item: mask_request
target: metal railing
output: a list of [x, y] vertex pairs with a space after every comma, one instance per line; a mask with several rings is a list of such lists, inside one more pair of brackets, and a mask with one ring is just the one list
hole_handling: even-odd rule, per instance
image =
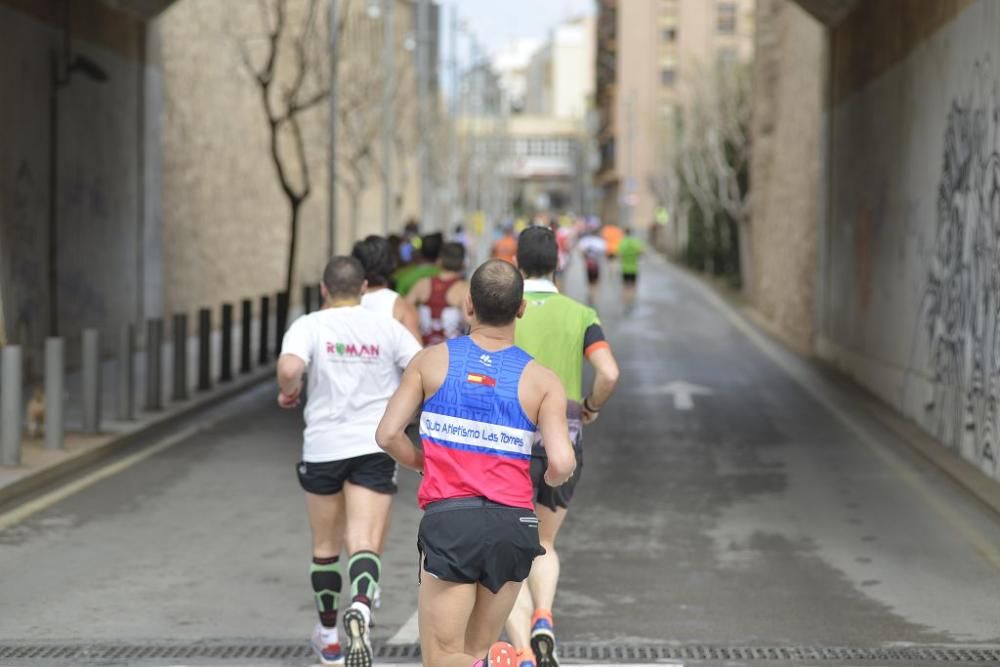
[[[238, 372], [244, 375], [253, 372], [253, 337], [255, 328], [258, 345], [257, 368], [269, 365], [278, 356], [289, 316], [289, 299], [287, 293], [260, 296], [257, 313], [252, 299], [243, 299], [240, 305], [241, 318], [238, 327], [234, 326], [234, 303], [222, 303], [219, 309], [221, 317], [218, 345], [213, 345], [213, 309], [203, 308], [197, 312], [197, 369], [195, 389], [199, 393], [211, 390], [216, 383], [228, 383], [235, 379], [234, 332], [240, 332]], [[145, 383], [143, 409], [149, 413], [164, 410], [164, 352], [169, 350], [172, 361], [170, 401], [176, 403], [190, 400], [188, 375], [189, 357], [188, 313], [176, 313], [171, 316], [172, 327], [169, 347], [164, 338], [164, 319], [149, 318], [144, 322], [145, 340], [143, 366], [137, 364], [137, 325], [131, 322], [123, 324], [119, 329], [114, 357], [114, 416], [119, 421], [136, 420], [137, 371], [142, 367]], [[66, 348], [68, 342], [63, 336], [46, 339], [44, 355], [44, 422], [38, 425], [44, 433], [42, 444], [46, 449], [64, 449], [68, 407], [79, 409], [80, 431], [90, 434], [101, 433], [106, 396], [102, 390], [103, 366], [100, 335], [97, 329], [86, 329], [79, 335], [80, 355], [79, 381], [74, 392], [67, 392]], [[0, 466], [19, 466], [33, 391], [25, 391], [24, 351], [19, 344], [0, 347]], [[303, 289], [303, 309], [306, 314], [320, 306], [319, 285], [305, 285]], [[213, 372], [213, 354], [219, 353], [218, 374]]]

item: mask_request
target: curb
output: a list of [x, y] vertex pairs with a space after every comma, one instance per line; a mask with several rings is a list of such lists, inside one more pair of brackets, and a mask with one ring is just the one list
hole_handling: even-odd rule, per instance
[[21, 498], [47, 486], [78, 473], [101, 462], [126, 449], [146, 441], [164, 436], [181, 422], [233, 398], [257, 385], [273, 378], [274, 363], [254, 370], [251, 374], [228, 382], [224, 385], [216, 385], [216, 390], [210, 395], [189, 402], [172, 409], [168, 414], [146, 413], [157, 415], [148, 423], [103, 444], [54, 464], [42, 468], [0, 489], [0, 508], [14, 503]]

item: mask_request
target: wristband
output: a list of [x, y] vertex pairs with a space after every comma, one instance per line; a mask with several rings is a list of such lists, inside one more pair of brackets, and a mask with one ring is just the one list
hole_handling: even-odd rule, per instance
[[583, 400], [583, 406], [584, 410], [590, 413], [594, 414], [598, 414], [601, 410], [592, 408], [589, 404], [589, 396]]

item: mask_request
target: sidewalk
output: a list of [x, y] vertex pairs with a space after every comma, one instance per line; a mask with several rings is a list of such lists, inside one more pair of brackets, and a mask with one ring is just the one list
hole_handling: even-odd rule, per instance
[[[252, 371], [240, 374], [241, 327], [237, 321], [233, 326], [233, 380], [221, 383], [221, 332], [217, 330], [212, 333], [211, 373], [212, 389], [198, 392], [198, 337], [189, 336], [187, 343], [187, 400], [173, 401], [173, 346], [169, 338], [162, 345], [161, 393], [163, 409], [151, 412], [145, 409], [146, 351], [138, 351], [134, 357], [134, 419], [126, 421], [117, 419], [118, 383], [118, 359], [109, 359], [102, 362], [100, 434], [82, 433], [81, 378], [79, 371], [67, 373], [65, 380], [65, 444], [63, 449], [51, 450], [43, 448], [44, 436], [32, 439], [26, 436], [22, 442], [21, 466], [0, 466], [0, 506], [105, 458], [143, 439], [152, 438], [180, 420], [237, 395], [256, 384], [274, 377], [273, 353], [267, 365], [259, 365], [259, 326], [255, 319], [252, 328], [251, 353]], [[301, 313], [296, 308], [290, 315], [289, 323]], [[274, 346], [273, 317], [270, 346]]]

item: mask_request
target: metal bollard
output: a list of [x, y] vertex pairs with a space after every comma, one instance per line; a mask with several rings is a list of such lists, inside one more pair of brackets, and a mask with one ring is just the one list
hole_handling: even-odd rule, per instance
[[83, 411], [83, 430], [87, 433], [95, 434], [100, 432], [101, 410], [101, 368], [98, 330], [94, 329], [85, 329], [82, 333], [82, 388], [81, 395]]
[[187, 348], [188, 336], [187, 315], [182, 313], [173, 315], [173, 386], [171, 400], [176, 401], [182, 401], [188, 398], [187, 368], [188, 364]]
[[270, 324], [269, 320], [270, 314], [270, 298], [267, 296], [262, 296], [260, 302], [261, 306], [259, 332], [260, 331], [259, 341], [258, 360], [258, 365], [265, 365], [270, 361], [269, 340], [269, 332]]
[[147, 320], [147, 329], [145, 350], [146, 366], [146, 381], [145, 404], [146, 410], [162, 410], [162, 357], [163, 323], [161, 319], [155, 318]]
[[212, 386], [211, 371], [211, 310], [203, 307], [199, 312], [198, 334], [199, 338], [198, 375], [198, 390], [203, 391], [209, 390]]
[[280, 356], [283, 339], [287, 326], [288, 321], [290, 301], [288, 292], [281, 292], [277, 294], [276, 307], [276, 332], [275, 357]]
[[0, 370], [0, 465], [15, 466], [20, 465], [21, 445], [23, 430], [22, 361], [22, 351], [20, 346], [9, 345], [0, 349], [0, 359], [2, 359], [2, 370]]
[[232, 367], [232, 348], [233, 304], [225, 303], [222, 307], [221, 340], [221, 356], [220, 381], [225, 382], [232, 380], [233, 376]]
[[65, 422], [64, 415], [65, 341], [59, 337], [51, 337], [46, 339], [45, 354], [45, 431], [44, 448], [49, 449], [62, 449], [64, 445]]
[[117, 419], [124, 421], [132, 420], [135, 416], [135, 376], [134, 372], [135, 340], [135, 328], [130, 322], [121, 326], [119, 333], [119, 339], [117, 377]]
[[252, 369], [252, 306], [252, 302], [248, 299], [243, 299], [241, 306], [241, 354], [240, 373], [249, 373]]

